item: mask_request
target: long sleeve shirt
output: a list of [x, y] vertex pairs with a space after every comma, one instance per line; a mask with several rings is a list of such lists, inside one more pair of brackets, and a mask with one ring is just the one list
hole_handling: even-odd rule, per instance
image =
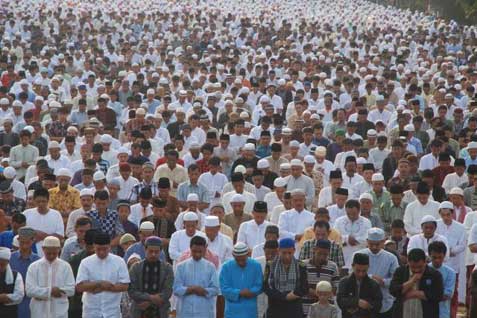
[[[198, 318], [215, 318], [216, 297], [219, 292], [219, 285], [217, 272], [213, 264], [203, 258], [198, 261], [191, 258], [177, 265], [173, 288], [173, 293], [177, 298], [176, 309], [178, 318], [187, 318], [191, 317]], [[199, 286], [205, 289], [207, 293], [205, 296], [199, 296], [195, 294], [188, 294], [187, 289], [191, 286]]]
[[294, 239], [296, 235], [304, 234], [307, 227], [313, 226], [314, 222], [314, 214], [307, 210], [298, 211], [294, 209], [291, 209], [280, 214], [278, 225], [280, 229], [280, 235], [283, 237], [289, 237]]
[[287, 191], [291, 191], [296, 189], [300, 189], [306, 192], [306, 205], [310, 207], [312, 205], [315, 194], [315, 186], [313, 181], [310, 177], [303, 175], [297, 178], [290, 176], [288, 178], [287, 187]]
[[25, 176], [26, 169], [21, 166], [24, 161], [30, 165], [35, 165], [37, 159], [39, 155], [39, 151], [37, 147], [30, 145], [24, 146], [20, 144], [14, 147], [10, 150], [9, 165], [16, 169], [17, 174], [17, 178], [21, 178]]
[[394, 302], [394, 297], [390, 294], [389, 289], [390, 284], [394, 273], [399, 266], [397, 257], [393, 254], [384, 250], [380, 250], [377, 254], [372, 253], [368, 248], [358, 252], [368, 255], [370, 260], [369, 264], [368, 275], [370, 276], [374, 275], [378, 276], [382, 278], [384, 282], [384, 286], [380, 286], [383, 297], [381, 312], [382, 313], [386, 312], [390, 310]]
[[[23, 279], [21, 273], [17, 272], [16, 277], [15, 277], [13, 272], [10, 266], [8, 265], [7, 265], [5, 274], [4, 276], [5, 278], [3, 283], [7, 285], [9, 285], [13, 284], [13, 290], [11, 293], [7, 293], [6, 295], [10, 301], [9, 303], [5, 304], [2, 305], [6, 306], [12, 306], [17, 305], [21, 303], [24, 297], [24, 284]], [[10, 283], [8, 280], [10, 278], [15, 280]]]
[[[223, 265], [220, 275], [220, 286], [222, 294], [225, 299], [225, 318], [240, 318], [257, 317], [257, 297], [262, 291], [262, 287], [263, 275], [260, 263], [248, 257], [245, 267], [240, 267], [234, 259], [227, 262]], [[250, 298], [240, 297], [240, 291], [246, 288], [253, 293], [254, 297]]]
[[[61, 259], [57, 259], [51, 262], [43, 258], [31, 264], [27, 273], [26, 284], [26, 292], [27, 296], [32, 298], [30, 303], [31, 315], [32, 318], [38, 317], [51, 318], [64, 318], [68, 317], [68, 306], [69, 308], [68, 297], [74, 296], [75, 290], [75, 279], [71, 268], [69, 264]], [[59, 298], [52, 297], [51, 293], [52, 287], [58, 287], [65, 293]]]
[[423, 234], [417, 234], [411, 237], [408, 244], [407, 249], [408, 252], [413, 249], [418, 248], [424, 251], [426, 255], [430, 255], [428, 253], [428, 248], [429, 244], [435, 241], [440, 241], [444, 243], [446, 245], [447, 249], [446, 256], [446, 260], [448, 260], [449, 256], [449, 246], [447, 238], [443, 236], [436, 233], [434, 233], [433, 237], [429, 238], [425, 238]]
[[209, 237], [209, 240], [207, 248], [219, 257], [220, 264], [223, 264], [227, 261], [233, 258], [232, 254], [233, 248], [233, 242], [231, 238], [219, 232], [216, 237], [212, 241]]
[[434, 267], [430, 262], [429, 266], [434, 268], [441, 273], [443, 281], [443, 285], [444, 289], [443, 291], [443, 295], [448, 297], [448, 300], [443, 300], [439, 302], [439, 318], [446, 318], [450, 317], [451, 311], [451, 299], [454, 293], [455, 286], [456, 280], [456, 272], [450, 267], [443, 264], [438, 268]]
[[441, 218], [438, 213], [439, 207], [439, 203], [434, 201], [429, 200], [425, 205], [422, 205], [417, 199], [409, 204], [406, 208], [403, 221], [405, 225], [405, 229], [409, 236], [421, 233], [421, 221], [423, 217], [427, 215], [432, 215], [437, 219]]
[[450, 225], [446, 225], [442, 220], [437, 220], [437, 226], [436, 233], [442, 235], [447, 239], [450, 249], [449, 254], [450, 256], [446, 264], [453, 269], [456, 273], [460, 273], [460, 268], [463, 267], [465, 257], [465, 253], [467, 246], [467, 236], [465, 228], [463, 224], [453, 221]]
[[[356, 251], [360, 250], [366, 247], [367, 233], [371, 226], [371, 222], [367, 219], [363, 217], [359, 216], [357, 220], [353, 221], [346, 215], [337, 219], [334, 226], [337, 231], [342, 235], [343, 243], [343, 252], [345, 260], [345, 265], [342, 267], [347, 269], [351, 268], [351, 264], [353, 255]], [[349, 236], [355, 237], [353, 238], [358, 241], [358, 244], [353, 246], [349, 244]]]
[[255, 220], [251, 220], [242, 223], [239, 228], [237, 238], [237, 242], [242, 242], [246, 244], [251, 251], [255, 246], [265, 241], [265, 231], [268, 226], [273, 224], [271, 222], [265, 221], [261, 224], [257, 224]]
[[182, 254], [184, 252], [190, 247], [190, 241], [193, 236], [199, 235], [205, 238], [206, 237], [203, 232], [197, 231], [192, 236], [188, 236], [185, 230], [180, 230], [173, 233], [170, 240], [169, 245], [169, 257], [173, 260], [177, 260]]
[[[105, 258], [101, 259], [95, 254], [87, 257], [81, 261], [78, 271], [76, 282], [78, 285], [82, 282], [91, 282], [104, 280], [116, 284], [129, 284], [130, 280], [128, 270], [125, 262], [118, 256], [110, 254]], [[95, 293], [85, 292], [82, 297], [83, 305], [83, 317], [106, 317], [117, 318], [121, 317], [120, 308], [122, 293], [104, 292]]]

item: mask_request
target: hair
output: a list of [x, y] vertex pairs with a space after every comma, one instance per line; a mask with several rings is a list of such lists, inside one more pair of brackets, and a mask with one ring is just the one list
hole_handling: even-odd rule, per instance
[[447, 251], [447, 248], [445, 244], [441, 241], [435, 241], [431, 243], [430, 243], [428, 247], [428, 251], [429, 255], [433, 252], [443, 254], [445, 255]]
[[34, 191], [33, 198], [36, 199], [38, 197], [47, 197], [45, 198], [49, 199], [49, 193], [47, 189], [43, 188], [39, 188]]
[[328, 222], [322, 221], [316, 221], [314, 224], [313, 228], [315, 229], [318, 228], [326, 228], [327, 232], [328, 231], [330, 230], [330, 226]]
[[404, 223], [403, 221], [399, 219], [394, 219], [396, 220], [393, 220], [391, 224], [391, 228], [397, 228], [404, 229], [405, 227]]
[[206, 239], [201, 236], [195, 236], [191, 239], [190, 244], [191, 249], [192, 247], [193, 246], [195, 245], [200, 246], [206, 246]]
[[360, 207], [360, 204], [358, 200], [350, 199], [352, 200], [348, 200], [345, 205], [345, 208], [357, 208], [359, 211]]
[[75, 228], [83, 226], [88, 225], [88, 224], [92, 226], [92, 221], [89, 217], [85, 216], [81, 216], [81, 217], [77, 219], [75, 224]]
[[18, 224], [21, 224], [26, 223], [26, 218], [24, 214], [20, 213], [17, 213], [13, 214], [11, 219], [13, 223], [14, 222]]
[[109, 198], [109, 193], [105, 190], [100, 190], [95, 192], [94, 199], [103, 200], [108, 200]]
[[197, 171], [195, 170], [200, 170], [200, 167], [196, 164], [191, 164], [188, 168], [188, 172]]
[[413, 262], [426, 261], [426, 255], [423, 249], [415, 248], [408, 252], [408, 261]]

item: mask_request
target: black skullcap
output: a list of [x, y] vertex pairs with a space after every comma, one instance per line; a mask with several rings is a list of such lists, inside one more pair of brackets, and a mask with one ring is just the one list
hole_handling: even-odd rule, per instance
[[355, 253], [353, 259], [353, 265], [369, 265], [369, 257], [367, 254], [359, 253]]
[[122, 206], [125, 206], [129, 208], [131, 205], [130, 201], [128, 200], [126, 200], [122, 199], [124, 200], [119, 200], [116, 206], [118, 208]]
[[152, 197], [152, 192], [150, 188], [148, 187], [146, 187], [142, 189], [141, 190], [139, 194], [139, 197], [143, 199], [151, 199]]
[[264, 249], [278, 249], [279, 245], [277, 240], [268, 240], [270, 241], [266, 241], [264, 245]]
[[260, 133], [260, 137], [264, 137], [263, 136], [267, 137], [271, 137], [270, 131], [266, 130], [264, 130]]
[[356, 163], [356, 157], [352, 156], [348, 156], [347, 158], [346, 156], [345, 163], [345, 164], [349, 162], [353, 162]]
[[464, 167], [466, 166], [465, 159], [461, 158], [457, 158], [459, 159], [456, 159], [454, 163], [454, 167]]
[[267, 203], [263, 201], [256, 201], [254, 204], [253, 212], [265, 212], [265, 214], [268, 210], [267, 207]]
[[99, 232], [95, 235], [94, 240], [94, 244], [99, 245], [109, 245], [111, 242], [110, 236], [106, 233], [102, 232]]
[[153, 199], [152, 202], [153, 207], [160, 208], [165, 208], [167, 204], [167, 201], [156, 197], [156, 198]]
[[347, 188], [337, 188], [336, 190], [336, 194], [339, 195], [346, 195], [346, 197], [349, 193]]
[[440, 153], [438, 159], [438, 161], [450, 161], [451, 159], [449, 154], [444, 152], [445, 153]]
[[164, 178], [160, 178], [158, 182], [158, 188], [169, 188], [171, 187], [170, 180], [168, 178], [162, 177]]
[[389, 192], [392, 194], [402, 194], [403, 192], [403, 187], [401, 185], [397, 184], [393, 184], [389, 189]]
[[319, 239], [321, 240], [317, 240], [315, 246], [316, 248], [320, 248], [329, 250], [331, 246], [331, 242], [329, 240], [325, 239]]
[[467, 173], [470, 175], [474, 175], [477, 174], [477, 165], [470, 164], [472, 165], [469, 165], [467, 169]]
[[274, 234], [279, 235], [279, 230], [278, 226], [274, 225], [268, 225], [266, 228], [265, 232], [265, 236], [267, 234]]
[[245, 180], [244, 179], [243, 174], [239, 172], [236, 172], [232, 174], [231, 178], [231, 182], [236, 182]]
[[92, 153], [102, 153], [103, 151], [103, 146], [101, 144], [97, 143], [93, 145], [92, 149]]
[[375, 169], [374, 170], [374, 165], [371, 163], [366, 163], [364, 164], [363, 165], [363, 171], [370, 170], [374, 171]]
[[333, 179], [342, 179], [342, 174], [340, 170], [332, 170], [334, 171], [330, 171], [330, 177], [328, 178]]
[[271, 146], [271, 151], [274, 152], [280, 152], [282, 151], [282, 147], [281, 144], [277, 143], [273, 143]]
[[84, 236], [85, 244], [88, 245], [92, 245], [96, 242], [95, 241], [96, 234], [100, 232], [96, 229], [90, 229], [85, 232], [85, 238]]

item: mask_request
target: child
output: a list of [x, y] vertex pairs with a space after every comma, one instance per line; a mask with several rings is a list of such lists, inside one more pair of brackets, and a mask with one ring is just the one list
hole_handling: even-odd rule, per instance
[[332, 288], [331, 284], [327, 281], [320, 281], [316, 286], [316, 293], [318, 297], [318, 302], [312, 305], [311, 306], [308, 314], [308, 318], [338, 318], [337, 313], [338, 313], [336, 305], [331, 305], [329, 301], [332, 296]]
[[390, 239], [396, 244], [399, 257], [400, 264], [407, 264], [407, 247], [409, 239], [406, 235], [406, 231], [405, 230], [403, 221], [399, 219], [395, 219], [391, 224], [391, 235]]

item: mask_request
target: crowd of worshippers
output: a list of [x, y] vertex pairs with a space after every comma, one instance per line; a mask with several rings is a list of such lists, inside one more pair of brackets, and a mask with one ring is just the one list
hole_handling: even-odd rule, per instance
[[360, 0], [309, 1], [245, 0], [96, 0], [3, 1], [0, 10], [0, 317], [4, 318], [130, 318], [302, 318], [436, 318], [477, 317], [477, 89], [477, 27]]

